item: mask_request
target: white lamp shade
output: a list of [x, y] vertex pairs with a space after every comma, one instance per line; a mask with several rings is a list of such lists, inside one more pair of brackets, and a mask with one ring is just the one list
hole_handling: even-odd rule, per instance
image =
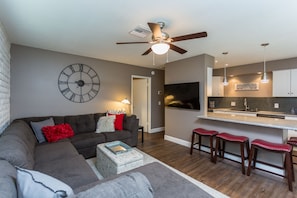
[[170, 47], [167, 43], [157, 43], [153, 45], [152, 44], [151, 48], [154, 53], [158, 55], [161, 55], [167, 53]]
[[125, 104], [130, 104], [130, 101], [126, 98], [121, 101], [121, 102]]

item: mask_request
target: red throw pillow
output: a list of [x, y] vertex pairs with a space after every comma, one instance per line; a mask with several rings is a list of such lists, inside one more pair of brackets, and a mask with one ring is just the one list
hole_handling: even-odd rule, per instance
[[74, 133], [70, 125], [68, 124], [58, 124], [60, 125], [50, 126], [46, 126], [41, 129], [48, 142], [55, 142], [62, 139], [67, 138], [74, 136]]
[[125, 114], [112, 114], [108, 113], [108, 115], [115, 115], [116, 117], [114, 123], [115, 130], [123, 130], [123, 122]]

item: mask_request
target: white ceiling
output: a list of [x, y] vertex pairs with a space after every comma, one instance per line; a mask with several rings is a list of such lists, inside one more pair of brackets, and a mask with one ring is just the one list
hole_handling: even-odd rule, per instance
[[[172, 37], [198, 32], [207, 31], [209, 37], [173, 43], [189, 52], [182, 55], [173, 51], [169, 51], [169, 62], [191, 57], [205, 53], [215, 57], [217, 61], [215, 68], [223, 67], [227, 63], [232, 66], [259, 62], [263, 62], [264, 52], [260, 44], [267, 42], [271, 44], [266, 48], [266, 60], [273, 60], [297, 57], [297, 1], [293, 0], [251, 0], [247, 1], [229, 0], [162, 0], [139, 1], [135, 0], [0, 0], [0, 19], [6, 30], [11, 43], [61, 52], [147, 67], [160, 68], [166, 62], [166, 55], [156, 57], [156, 66], [152, 66], [152, 53], [146, 56], [141, 56], [150, 46], [150, 44], [116, 45], [116, 42], [125, 41], [150, 41], [150, 36], [142, 39], [131, 35], [127, 33], [140, 24], [144, 25], [148, 22], [164, 21], [167, 26], [163, 29]], [[230, 53], [225, 56], [221, 53], [226, 51]]]

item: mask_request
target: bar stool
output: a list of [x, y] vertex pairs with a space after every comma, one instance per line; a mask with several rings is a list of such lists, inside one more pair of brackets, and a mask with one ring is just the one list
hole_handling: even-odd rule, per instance
[[[201, 148], [201, 136], [205, 136], [209, 137], [210, 145], [210, 149], [211, 161], [213, 161], [213, 149], [214, 151], [213, 144], [213, 137], [217, 135], [219, 133], [216, 131], [212, 130], [208, 130], [201, 128], [197, 128], [192, 131], [192, 137], [190, 153], [192, 155], [193, 150], [194, 146], [194, 145], [198, 144], [199, 145], [198, 149], [200, 152]], [[197, 134], [198, 136], [198, 142], [194, 143], [195, 137]]]
[[296, 180], [295, 179], [293, 168], [292, 157], [292, 146], [288, 144], [282, 144], [274, 143], [266, 141], [260, 139], [256, 139], [251, 142], [251, 151], [249, 157], [249, 162], [247, 171], [247, 175], [250, 176], [251, 168], [251, 162], [253, 159], [253, 169], [254, 169], [256, 164], [257, 158], [257, 153], [258, 149], [261, 149], [273, 152], [276, 152], [285, 154], [285, 161], [283, 169], [285, 169], [286, 175], [287, 175], [289, 190], [291, 191], [293, 190], [292, 185], [292, 181]]
[[[287, 142], [287, 144], [291, 145], [294, 149], [295, 146], [297, 149], [297, 137], [291, 137]], [[297, 155], [294, 155], [292, 150], [292, 157], [297, 157]], [[293, 160], [293, 164], [297, 164], [297, 162], [294, 162]]]
[[[225, 146], [225, 142], [231, 142], [240, 144], [241, 157], [242, 173], [243, 174], [245, 174], [245, 159], [247, 159], [244, 154], [244, 147], [246, 147], [247, 155], [248, 157], [249, 153], [249, 141], [248, 137], [242, 136], [238, 136], [227, 133], [223, 132], [225, 133], [219, 133], [216, 137], [216, 147], [214, 160], [215, 164], [217, 160], [217, 155], [218, 151], [220, 155], [224, 160]], [[220, 142], [222, 141], [223, 143], [223, 148], [221, 148]], [[221, 153], [222, 151], [222, 155]]]

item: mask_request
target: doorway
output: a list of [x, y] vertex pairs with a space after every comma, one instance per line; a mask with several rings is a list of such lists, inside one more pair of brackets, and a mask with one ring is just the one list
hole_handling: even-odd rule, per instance
[[131, 113], [136, 115], [139, 120], [139, 125], [143, 126], [145, 132], [150, 132], [151, 130], [151, 82], [151, 78], [149, 77], [141, 76], [137, 76], [133, 75], [131, 81], [131, 91]]

